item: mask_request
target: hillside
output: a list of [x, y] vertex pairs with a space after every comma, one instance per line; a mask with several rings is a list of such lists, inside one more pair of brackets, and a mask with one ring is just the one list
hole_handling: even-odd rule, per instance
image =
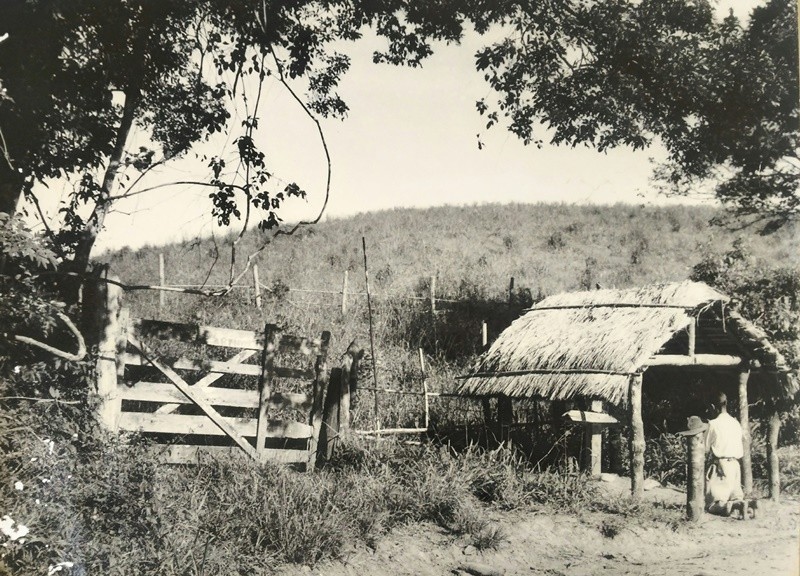
[[[565, 205], [490, 205], [390, 210], [328, 221], [299, 231], [294, 237], [278, 237], [257, 259], [262, 285], [278, 282], [292, 288], [340, 290], [343, 271], [350, 271], [350, 291], [360, 291], [364, 287], [361, 237], [366, 236], [373, 291], [377, 293], [427, 294], [428, 277], [435, 275], [438, 296], [451, 298], [494, 297], [506, 294], [510, 277], [514, 277], [516, 286], [543, 295], [600, 284], [606, 287], [623, 287], [653, 282], [685, 279], [703, 255], [728, 251], [736, 238], [745, 237], [754, 255], [768, 262], [797, 262], [798, 235], [796, 228], [763, 238], [748, 230], [732, 231], [708, 224], [716, 212], [704, 207], [573, 206]], [[168, 284], [201, 284], [209, 273], [208, 284], [227, 283], [230, 236], [220, 239], [198, 239], [164, 247], [147, 247], [137, 251], [123, 250], [103, 257], [124, 281], [132, 283], [158, 283], [158, 252], [166, 255]], [[241, 241], [239, 259], [253, 250], [264, 236], [254, 232]]]
[[[272, 242], [257, 260], [261, 284], [265, 286], [263, 308], [255, 308], [251, 288], [238, 289], [224, 299], [167, 293], [163, 310], [159, 311], [157, 291], [134, 291], [125, 295], [134, 315], [180, 321], [198, 321], [218, 326], [260, 329], [265, 322], [275, 322], [296, 333], [314, 334], [331, 330], [333, 358], [338, 358], [353, 338], [368, 346], [369, 338], [361, 237], [367, 237], [379, 381], [395, 387], [420, 386], [415, 350], [420, 346], [429, 354], [432, 386], [440, 389], [452, 386], [453, 378], [479, 352], [481, 320], [487, 321], [490, 341], [533, 300], [558, 292], [599, 285], [621, 287], [687, 278], [693, 265], [709, 254], [725, 254], [737, 238], [744, 238], [753, 256], [766, 264], [797, 264], [797, 229], [788, 229], [770, 236], [759, 236], [748, 230], [735, 232], [707, 224], [716, 212], [707, 208], [685, 207], [592, 206], [497, 204], [491, 205], [392, 210], [327, 221]], [[158, 284], [158, 253], [165, 254], [167, 284], [178, 285], [217, 284], [227, 283], [232, 236], [216, 240], [205, 238], [168, 246], [119, 251], [104, 257], [115, 274], [129, 284]], [[403, 405], [405, 400], [387, 407], [386, 419], [401, 424], [420, 411]], [[439, 303], [435, 322], [430, 322], [429, 277], [436, 276], [436, 297], [460, 303]], [[262, 237], [255, 232], [240, 242], [239, 261], [255, 248]], [[341, 316], [341, 291], [344, 271], [349, 271], [347, 315]], [[516, 280], [513, 297], [509, 303], [509, 278]], [[241, 282], [253, 286], [249, 274]]]

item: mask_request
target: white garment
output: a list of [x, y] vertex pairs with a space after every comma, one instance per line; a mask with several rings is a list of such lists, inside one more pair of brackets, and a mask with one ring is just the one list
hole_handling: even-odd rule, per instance
[[706, 451], [710, 451], [718, 458], [742, 458], [743, 454], [743, 433], [740, 423], [726, 412], [723, 412], [716, 418], [709, 421], [709, 425], [706, 437]]

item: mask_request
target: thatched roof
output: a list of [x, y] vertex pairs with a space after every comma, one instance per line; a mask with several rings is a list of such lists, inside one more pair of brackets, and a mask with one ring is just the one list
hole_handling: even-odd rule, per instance
[[[713, 339], [710, 331], [698, 333], [698, 347], [702, 336], [707, 333], [717, 353], [730, 353], [730, 350], [716, 350], [726, 345], [779, 370], [785, 364], [777, 351], [767, 343], [763, 333], [738, 315], [731, 319], [721, 307], [729, 298], [704, 284], [687, 281], [622, 290], [608, 289], [560, 294], [544, 299], [515, 321], [501, 334], [460, 385], [459, 393], [466, 395], [491, 395], [502, 394], [512, 397], [538, 397], [552, 399], [566, 399], [581, 396], [601, 398], [617, 404], [626, 402], [630, 376], [646, 367], [649, 360], [667, 345], [683, 338], [686, 343], [688, 327], [702, 314], [722, 319], [722, 327]], [[734, 337], [733, 329], [743, 333]]]

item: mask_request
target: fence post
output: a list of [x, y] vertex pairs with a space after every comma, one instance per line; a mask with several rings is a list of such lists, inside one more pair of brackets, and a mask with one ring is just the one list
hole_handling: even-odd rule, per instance
[[93, 293], [101, 299], [98, 322], [96, 325], [99, 329], [98, 346], [98, 354], [96, 366], [96, 389], [99, 399], [97, 410], [97, 417], [102, 426], [111, 432], [116, 432], [118, 428], [121, 401], [118, 394], [117, 384], [118, 368], [118, 349], [121, 338], [120, 314], [122, 291], [121, 287], [99, 280], [99, 284]]
[[430, 277], [430, 306], [431, 314], [434, 315], [436, 311], [436, 276], [434, 275]]
[[[163, 253], [159, 253], [159, 285], [162, 287], [166, 285], [165, 278], [165, 262]], [[165, 305], [165, 291], [161, 290], [159, 292], [159, 312], [162, 313]]]
[[687, 449], [687, 515], [688, 519], [693, 521], [698, 522], [702, 519], [704, 513], [705, 499], [704, 489], [705, 483], [705, 472], [704, 468], [705, 456], [705, 435], [701, 432], [686, 435]]
[[515, 281], [514, 277], [510, 277], [510, 280], [508, 292], [508, 300], [509, 304], [513, 304], [513, 297], [515, 285]]
[[259, 460], [263, 461], [265, 450], [265, 445], [268, 423], [268, 405], [271, 395], [271, 387], [274, 359], [279, 349], [281, 335], [277, 327], [271, 324], [266, 324], [264, 330], [264, 345], [261, 362], [261, 373], [259, 385], [259, 408], [257, 420], [256, 450]]
[[330, 460], [337, 448], [343, 425], [341, 420], [342, 412], [342, 401], [346, 385], [343, 367], [331, 368], [327, 389], [325, 394], [322, 424], [319, 435], [316, 453], [316, 466], [318, 467]]
[[310, 472], [314, 470], [316, 466], [316, 462], [317, 452], [319, 448], [320, 433], [322, 426], [323, 418], [325, 387], [323, 379], [327, 368], [327, 353], [331, 335], [329, 331], [324, 331], [321, 336], [320, 351], [315, 364], [315, 376], [312, 393], [313, 397], [312, 402], [312, 408], [310, 418], [310, 424], [312, 428], [312, 435], [309, 450], [309, 458], [306, 471]]
[[342, 292], [341, 309], [341, 313], [344, 317], [347, 311], [348, 284], [348, 272], [349, 271], [345, 270], [343, 275]]
[[419, 348], [418, 350], [422, 379], [424, 403], [424, 418], [425, 428], [429, 429], [429, 400], [427, 376], [424, 360], [424, 356], [422, 348]]
[[260, 287], [258, 270], [258, 266], [254, 264], [252, 269], [253, 271], [253, 281], [254, 297], [257, 308], [261, 309], [262, 305], [262, 300]]
[[357, 377], [356, 372], [363, 351], [353, 340], [343, 358], [341, 367], [332, 369], [324, 402], [323, 424], [320, 432], [317, 453], [317, 463], [328, 461], [333, 455], [337, 448], [341, 438], [347, 435], [350, 427], [350, 406], [351, 384]]

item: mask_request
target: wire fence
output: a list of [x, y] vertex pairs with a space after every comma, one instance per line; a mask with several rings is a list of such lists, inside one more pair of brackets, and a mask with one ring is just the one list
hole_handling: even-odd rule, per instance
[[[279, 295], [286, 293], [333, 296], [338, 296], [342, 314], [346, 313], [352, 297], [360, 298], [369, 297], [384, 301], [393, 300], [400, 300], [422, 302], [428, 302], [432, 313], [436, 313], [439, 304], [452, 305], [465, 304], [471, 301], [466, 299], [444, 298], [436, 293], [436, 275], [430, 276], [427, 285], [428, 294], [423, 295], [403, 293], [393, 291], [377, 292], [370, 292], [363, 290], [354, 290], [349, 287], [349, 271], [343, 271], [341, 288], [337, 290], [287, 286], [280, 283], [266, 284], [260, 281], [258, 265], [252, 265], [252, 277], [250, 282], [231, 285], [225, 284], [188, 284], [168, 283], [166, 279], [166, 269], [164, 255], [159, 253], [159, 288], [191, 289], [217, 289], [230, 288], [240, 290], [251, 291], [253, 304], [261, 309], [264, 294]], [[509, 305], [513, 304], [514, 296], [514, 278], [510, 277], [508, 295], [508, 301]], [[160, 310], [164, 308], [164, 296], [162, 292], [159, 296]]]

